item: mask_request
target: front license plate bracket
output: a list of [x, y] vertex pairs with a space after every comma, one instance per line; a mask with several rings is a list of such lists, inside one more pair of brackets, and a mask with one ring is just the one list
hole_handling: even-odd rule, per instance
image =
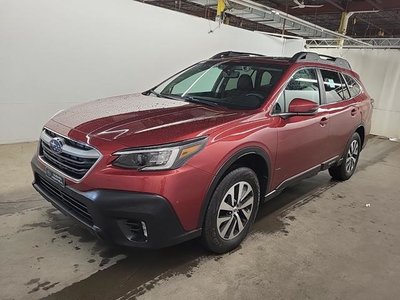
[[65, 187], [65, 178], [62, 176], [58, 174], [47, 168], [46, 168], [45, 172], [47, 177], [48, 178], [59, 185], [63, 187]]

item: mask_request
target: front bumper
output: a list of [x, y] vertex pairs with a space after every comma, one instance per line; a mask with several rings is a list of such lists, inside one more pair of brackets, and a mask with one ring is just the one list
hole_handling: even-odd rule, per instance
[[34, 173], [33, 186], [41, 195], [60, 211], [74, 218], [102, 239], [121, 245], [134, 247], [159, 248], [170, 246], [196, 237], [200, 235], [201, 230], [185, 231], [168, 201], [159, 195], [115, 190], [97, 189], [85, 192], [81, 192], [67, 186], [62, 186], [46, 176], [45, 172], [37, 166], [37, 158], [33, 157], [31, 165]]

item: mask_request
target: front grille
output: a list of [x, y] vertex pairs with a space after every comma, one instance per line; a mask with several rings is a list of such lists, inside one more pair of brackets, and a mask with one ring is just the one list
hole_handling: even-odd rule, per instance
[[93, 221], [91, 216], [87, 208], [86, 204], [72, 197], [64, 192], [49, 180], [47, 180], [37, 174], [36, 178], [36, 182], [55, 202], [73, 215], [74, 215], [89, 226], [93, 226]]
[[[43, 129], [41, 136], [40, 149], [39, 156], [47, 163], [68, 176], [78, 180], [82, 178], [96, 162], [101, 155], [93, 148], [85, 144], [74, 141], [68, 138], [63, 137], [47, 129]], [[52, 150], [50, 146], [50, 141], [54, 138], [59, 138], [63, 141], [62, 152], [58, 153]]]
[[[66, 144], [71, 146], [85, 150], [89, 150], [93, 149], [93, 148], [87, 145], [74, 141], [69, 139], [65, 139]], [[53, 138], [56, 137], [60, 137], [57, 134], [45, 128], [44, 131], [46, 134]]]

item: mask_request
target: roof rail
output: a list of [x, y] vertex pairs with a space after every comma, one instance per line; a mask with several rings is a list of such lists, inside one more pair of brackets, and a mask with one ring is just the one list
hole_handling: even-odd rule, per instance
[[211, 57], [210, 59], [215, 59], [231, 57], [244, 56], [257, 56], [261, 57], [264, 56], [264, 55], [252, 53], [239, 52], [233, 51], [226, 51], [217, 54]]
[[328, 64], [334, 65], [343, 68], [351, 70], [351, 67], [348, 61], [342, 58], [338, 57], [334, 57], [320, 54], [313, 52], [299, 52], [294, 55], [291, 59], [292, 62], [314, 62]]

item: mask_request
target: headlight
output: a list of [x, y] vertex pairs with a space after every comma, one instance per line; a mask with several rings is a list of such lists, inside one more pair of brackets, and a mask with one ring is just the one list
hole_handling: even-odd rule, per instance
[[113, 161], [113, 165], [118, 167], [142, 170], [159, 170], [174, 169], [179, 167], [190, 158], [202, 150], [207, 140], [206, 136], [193, 140], [161, 146], [119, 151], [113, 154], [119, 156]]

